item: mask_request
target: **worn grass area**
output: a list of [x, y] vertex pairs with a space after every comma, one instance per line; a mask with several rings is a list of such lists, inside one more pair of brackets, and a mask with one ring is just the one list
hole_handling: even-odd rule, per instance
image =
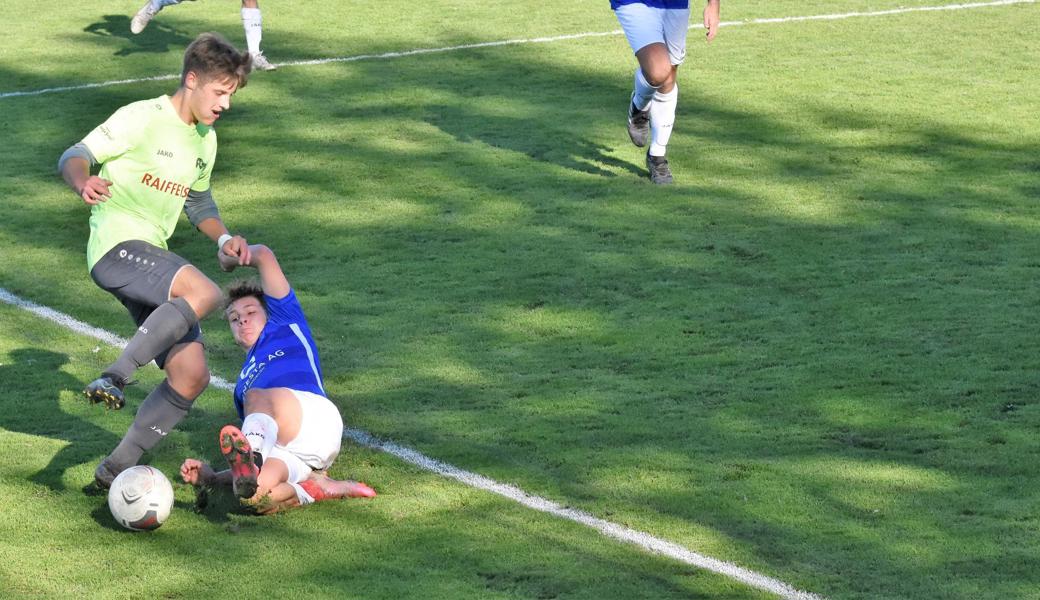
[[[642, 153], [627, 143], [622, 118], [634, 63], [620, 35], [284, 69], [256, 75], [219, 126], [221, 146], [213, 188], [229, 226], [277, 250], [316, 329], [330, 389], [349, 423], [444, 460], [833, 598], [1036, 598], [1038, 428], [1036, 335], [1040, 128], [1033, 113], [1040, 7], [1029, 5], [726, 28], [710, 47], [691, 31], [690, 55], [680, 74], [680, 112], [669, 154], [678, 185], [654, 190], [642, 180]], [[68, 543], [67, 518], [86, 547], [118, 547], [140, 567], [163, 561], [169, 591], [211, 589], [228, 576], [226, 545], [290, 541], [293, 563], [271, 561], [264, 577], [292, 579], [285, 593], [335, 590], [362, 596], [648, 597], [754, 595], [740, 586], [594, 537], [354, 447], [346, 463], [384, 493], [377, 502], [336, 504], [268, 520], [188, 511], [189, 490], [177, 489], [181, 508], [155, 537], [116, 533], [100, 501], [80, 494], [96, 461], [124, 430], [132, 414], [102, 415], [79, 404], [73, 392], [115, 353], [7, 309], [1, 311], [4, 381], [32, 380], [32, 410], [2, 423], [5, 495], [48, 498], [0, 515], [18, 556], [44, 530], [51, 550]], [[84, 270], [86, 211], [52, 174], [57, 155], [123, 103], [171, 91], [167, 81], [1, 100], [0, 135], [16, 141], [0, 166], [6, 218], [0, 230], [0, 287], [125, 336], [131, 328], [120, 306], [95, 288]], [[605, 2], [545, 3], [349, 3], [323, 8], [317, 23], [304, 3], [265, 4], [266, 52], [275, 62], [616, 29]], [[199, 30], [218, 29], [240, 40], [236, 10], [198, 1], [162, 12], [162, 27], [134, 39], [123, 33], [136, 5], [71, 6], [66, 18], [45, 17], [0, 43], [0, 92], [176, 72], [181, 48]], [[209, 436], [233, 414], [228, 397], [210, 390], [184, 427], [153, 459], [170, 474], [186, 452], [214, 455]], [[727, 3], [723, 20], [873, 10], [932, 2]], [[26, 595], [49, 592], [21, 573], [46, 568], [54, 550], [2, 562], [1, 576]], [[241, 358], [220, 320], [205, 323], [216, 373], [232, 377]], [[210, 244], [184, 224], [169, 243], [221, 282]], [[59, 575], [106, 582], [90, 561], [72, 551]], [[25, 401], [5, 392], [6, 415], [20, 415]], [[33, 4], [14, 0], [14, 19], [28, 19]], [[149, 388], [144, 384], [130, 394], [131, 412]], [[43, 370], [25, 365], [26, 358], [55, 365]]]

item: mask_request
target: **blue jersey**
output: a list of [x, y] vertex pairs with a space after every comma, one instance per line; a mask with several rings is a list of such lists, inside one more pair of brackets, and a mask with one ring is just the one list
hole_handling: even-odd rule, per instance
[[613, 10], [622, 5], [633, 4], [643, 4], [652, 8], [669, 9], [689, 9], [689, 0], [610, 0], [611, 9]]
[[318, 352], [304, 314], [294, 292], [291, 288], [288, 295], [280, 299], [264, 295], [267, 308], [267, 321], [256, 342], [249, 351], [238, 379], [234, 394], [235, 407], [240, 418], [244, 418], [244, 400], [247, 392], [252, 388], [263, 389], [281, 387], [310, 392], [324, 396], [323, 377]]

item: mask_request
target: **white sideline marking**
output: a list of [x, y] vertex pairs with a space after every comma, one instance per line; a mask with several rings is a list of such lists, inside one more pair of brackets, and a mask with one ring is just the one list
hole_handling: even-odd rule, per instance
[[[401, 51], [330, 58], [293, 61], [277, 63], [277, 67], [309, 66], [336, 63], [386, 59], [480, 48], [539, 43], [545, 43], [594, 37], [621, 35], [621, 29], [605, 32], [590, 32], [555, 36], [494, 41], [435, 48], [426, 48]], [[875, 17], [917, 12], [946, 11], [993, 7], [1020, 4], [1034, 4], [1038, 0], [994, 0], [996, 1], [919, 7], [905, 7], [878, 11], [753, 19], [742, 21], [721, 22], [721, 27], [763, 24], [777, 24], [793, 22], [835, 20], [863, 17]], [[73, 85], [25, 91], [0, 92], [0, 99], [105, 87], [143, 82], [178, 79], [180, 74], [156, 76]], [[690, 29], [703, 29], [703, 24], [690, 25]]]
[[[610, 538], [632, 544], [690, 565], [723, 575], [752, 587], [767, 591], [789, 600], [824, 600], [821, 596], [799, 590], [781, 581], [724, 561], [700, 554], [682, 546], [596, 517], [588, 513], [560, 505], [550, 500], [529, 494], [517, 487], [500, 483], [486, 477], [431, 458], [417, 451], [389, 441], [381, 440], [362, 430], [350, 428], [344, 430], [344, 437], [364, 446], [388, 453], [404, 461], [475, 488], [497, 494], [527, 507], [587, 526]], [[76, 332], [99, 340], [113, 347], [123, 348], [128, 340], [84, 323], [70, 316], [21, 298], [0, 287], [0, 301], [28, 311]], [[213, 374], [209, 385], [222, 390], [233, 391], [236, 385]]]

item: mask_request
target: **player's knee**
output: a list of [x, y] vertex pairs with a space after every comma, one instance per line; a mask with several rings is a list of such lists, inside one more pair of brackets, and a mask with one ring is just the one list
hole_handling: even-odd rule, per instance
[[196, 398], [204, 391], [209, 384], [210, 380], [210, 374], [204, 363], [200, 366], [194, 366], [179, 370], [176, 374], [170, 373], [171, 384], [180, 391], [183, 396], [193, 401]]
[[643, 74], [648, 83], [654, 87], [660, 87], [668, 83], [673, 73], [671, 65], [665, 61], [662, 65], [656, 63], [647, 68], [643, 67]]
[[222, 291], [216, 283], [206, 278], [200, 288], [201, 298], [208, 308], [207, 313], [210, 312], [219, 306], [223, 297]]
[[175, 279], [171, 295], [175, 297], [183, 297], [197, 314], [201, 318], [207, 315], [219, 306], [222, 301], [222, 292], [219, 286], [199, 271], [193, 267], [190, 267]]

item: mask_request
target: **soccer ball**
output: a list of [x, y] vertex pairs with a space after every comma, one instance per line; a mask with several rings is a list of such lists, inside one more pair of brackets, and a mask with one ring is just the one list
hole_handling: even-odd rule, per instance
[[162, 472], [150, 466], [140, 465], [126, 469], [115, 478], [108, 493], [108, 502], [111, 513], [119, 524], [129, 529], [138, 531], [158, 529], [169, 516], [174, 500], [172, 485]]

